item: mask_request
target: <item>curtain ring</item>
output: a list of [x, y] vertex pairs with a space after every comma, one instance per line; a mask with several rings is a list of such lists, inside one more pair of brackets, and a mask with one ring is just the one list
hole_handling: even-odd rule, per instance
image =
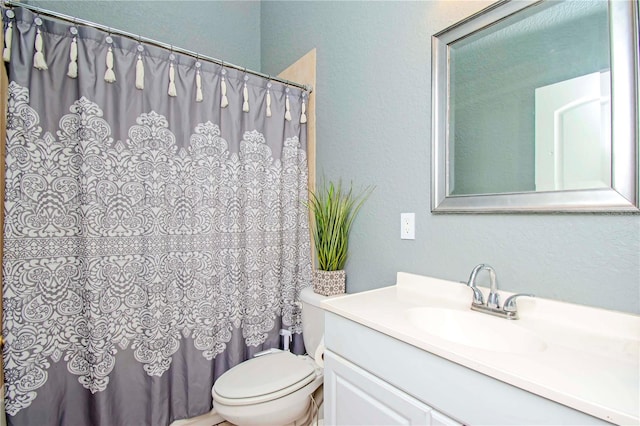
[[77, 23], [77, 18], [74, 17], [73, 20], [73, 25], [69, 28], [69, 32], [74, 36], [75, 36], [78, 34]]

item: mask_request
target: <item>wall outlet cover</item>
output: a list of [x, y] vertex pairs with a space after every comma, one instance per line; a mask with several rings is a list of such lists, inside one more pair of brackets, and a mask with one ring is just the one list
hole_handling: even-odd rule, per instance
[[401, 213], [401, 236], [400, 234], [401, 239], [406, 239], [415, 240], [415, 213]]

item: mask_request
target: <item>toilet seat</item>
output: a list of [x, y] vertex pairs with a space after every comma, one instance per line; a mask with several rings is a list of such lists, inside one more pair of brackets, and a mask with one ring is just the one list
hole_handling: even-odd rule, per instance
[[297, 356], [287, 351], [284, 351], [251, 359], [236, 366], [225, 373], [215, 382], [212, 393], [215, 402], [231, 406], [250, 405], [267, 402], [287, 395], [300, 389], [311, 382], [317, 377], [313, 362], [310, 358]]

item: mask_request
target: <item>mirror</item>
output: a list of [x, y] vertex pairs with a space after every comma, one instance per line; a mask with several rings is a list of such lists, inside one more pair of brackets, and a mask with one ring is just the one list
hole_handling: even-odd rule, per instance
[[437, 34], [432, 37], [432, 92], [433, 96], [432, 147], [432, 212], [639, 212], [638, 175], [638, 5], [633, 1], [528, 1], [501, 1]]

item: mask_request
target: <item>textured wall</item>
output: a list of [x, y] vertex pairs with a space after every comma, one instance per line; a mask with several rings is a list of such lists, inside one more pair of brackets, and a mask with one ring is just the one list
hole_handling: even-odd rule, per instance
[[[544, 297], [626, 311], [640, 313], [640, 215], [531, 215], [431, 215], [430, 210], [430, 138], [431, 132], [430, 35], [491, 3], [487, 1], [466, 1], [443, 0], [422, 2], [262, 2], [261, 55], [263, 72], [276, 73], [312, 48], [317, 47], [317, 125], [318, 174], [333, 179], [353, 180], [358, 185], [374, 184], [377, 188], [355, 223], [351, 241], [351, 258], [347, 266], [348, 292], [356, 292], [394, 284], [396, 271], [406, 271], [453, 280], [466, 280], [473, 266], [484, 261], [497, 269], [500, 288], [511, 291], [532, 292]], [[399, 240], [400, 212], [416, 212], [416, 241]]]
[[260, 70], [260, 1], [87, 1], [27, 0], [26, 3], [126, 31], [220, 59], [241, 66], [254, 70]]

